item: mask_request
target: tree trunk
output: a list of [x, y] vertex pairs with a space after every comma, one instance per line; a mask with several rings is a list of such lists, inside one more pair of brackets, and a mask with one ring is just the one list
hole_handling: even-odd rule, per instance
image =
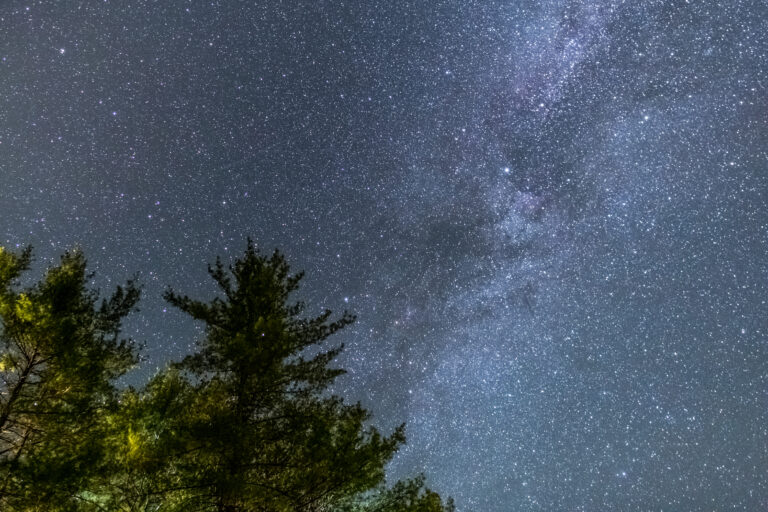
[[12, 411], [12, 407], [25, 385], [31, 371], [36, 362], [37, 353], [35, 352], [29, 360], [26, 366], [22, 372], [18, 380], [11, 391], [10, 395], [0, 415], [0, 431], [4, 430]]

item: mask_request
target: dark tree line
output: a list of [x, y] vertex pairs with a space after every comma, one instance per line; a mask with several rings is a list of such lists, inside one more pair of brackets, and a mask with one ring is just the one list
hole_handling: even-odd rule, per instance
[[206, 303], [168, 289], [166, 301], [206, 325], [206, 334], [195, 353], [169, 366], [140, 389], [117, 389], [114, 381], [137, 363], [137, 347], [120, 333], [123, 319], [136, 308], [141, 290], [133, 279], [104, 299], [86, 285], [90, 279], [82, 252], [69, 252], [33, 286], [21, 286], [20, 279], [31, 263], [31, 250], [16, 253], [0, 249], [0, 511], [248, 512], [256, 511], [349, 512], [452, 512], [453, 504], [424, 487], [423, 476], [385, 486], [384, 467], [404, 441], [403, 426], [386, 436], [369, 425], [369, 413], [358, 404], [349, 404], [326, 390], [343, 371], [330, 365], [342, 347], [324, 349], [323, 341], [355, 320], [349, 313], [333, 320], [329, 310], [316, 317], [303, 316], [304, 304], [290, 301], [303, 275], [292, 273], [280, 252], [265, 257], [249, 242], [244, 255], [227, 268], [218, 260], [208, 270], [222, 293]]

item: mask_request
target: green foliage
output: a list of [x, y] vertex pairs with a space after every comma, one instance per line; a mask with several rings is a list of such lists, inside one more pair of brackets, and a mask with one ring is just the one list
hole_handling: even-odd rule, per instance
[[444, 505], [438, 494], [424, 487], [425, 476], [421, 475], [413, 479], [398, 482], [390, 488], [380, 487], [373, 491], [350, 497], [338, 506], [333, 512], [455, 512], [453, 501], [450, 497]]
[[36, 286], [19, 289], [18, 280], [32, 260], [29, 249], [17, 254], [0, 250], [0, 511], [233, 512], [441, 512], [454, 511], [450, 499], [445, 505], [437, 494], [424, 487], [423, 476], [386, 487], [383, 468], [404, 441], [403, 426], [386, 436], [371, 426], [368, 411], [329, 393], [329, 386], [343, 371], [331, 365], [343, 347], [323, 348], [327, 338], [355, 320], [346, 313], [333, 320], [329, 311], [307, 319], [302, 302], [289, 302], [303, 275], [292, 274], [281, 253], [262, 256], [249, 240], [245, 254], [226, 269], [219, 259], [208, 271], [222, 293], [208, 301], [198, 301], [168, 290], [165, 299], [206, 326], [206, 335], [193, 354], [156, 375], [141, 389], [114, 390], [113, 381], [136, 362], [133, 346], [119, 336], [122, 319], [135, 307], [140, 292], [132, 280], [98, 305], [97, 293], [86, 287], [85, 260], [80, 252], [66, 253]]
[[0, 249], [0, 510], [70, 510], [76, 507], [75, 495], [90, 475], [97, 471], [104, 457], [100, 418], [116, 406], [116, 393], [112, 382], [136, 362], [131, 342], [119, 337], [121, 320], [136, 306], [140, 291], [133, 281], [118, 289], [98, 306], [98, 294], [85, 286], [91, 276], [86, 273], [86, 261], [80, 251], [66, 253], [58, 266], [49, 269], [42, 280], [33, 286], [20, 289], [18, 279], [31, 263], [31, 250], [27, 249], [19, 254]]
[[204, 510], [236, 511], [255, 510], [323, 510], [343, 496], [368, 490], [383, 480], [383, 467], [403, 440], [402, 427], [389, 436], [382, 436], [375, 428], [365, 427], [369, 414], [358, 405], [351, 405], [325, 393], [329, 384], [344, 371], [328, 366], [342, 349], [316, 350], [325, 339], [354, 320], [348, 313], [333, 321], [329, 310], [314, 318], [302, 318], [303, 303], [289, 303], [291, 293], [297, 289], [302, 274], [291, 275], [288, 264], [279, 252], [265, 258], [249, 243], [244, 256], [227, 270], [219, 260], [208, 270], [224, 295], [205, 303], [168, 291], [165, 298], [173, 305], [206, 324], [206, 336], [197, 353], [176, 365], [194, 384], [191, 408], [196, 413], [185, 420], [182, 430], [188, 437], [184, 456], [177, 458], [185, 468], [196, 465], [196, 472], [182, 472], [184, 493], [190, 496], [188, 504]]

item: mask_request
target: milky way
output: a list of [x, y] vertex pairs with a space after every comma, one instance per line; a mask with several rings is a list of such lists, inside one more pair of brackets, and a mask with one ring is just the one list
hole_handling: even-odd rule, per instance
[[147, 293], [128, 333], [146, 344], [142, 365], [130, 378], [137, 384], [190, 349], [201, 330], [164, 305], [160, 296], [165, 285], [202, 297], [214, 293], [204, 268], [216, 255], [236, 256], [250, 235], [266, 250], [279, 246], [306, 276], [302, 294], [312, 307], [354, 311], [359, 321], [335, 340], [346, 345], [337, 392], [372, 409], [375, 424], [387, 430], [405, 420], [409, 440], [390, 466], [391, 479], [424, 471], [435, 490], [455, 497], [460, 511], [759, 510], [768, 507], [768, 8], [763, 0], [377, 1], [351, 2], [5, 2], [0, 9], [0, 241], [10, 247], [32, 243], [42, 264], [77, 243], [85, 248], [102, 287], [140, 271]]

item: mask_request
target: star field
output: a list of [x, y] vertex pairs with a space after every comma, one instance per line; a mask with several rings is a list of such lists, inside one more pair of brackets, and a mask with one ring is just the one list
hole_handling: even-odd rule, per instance
[[41, 266], [78, 243], [86, 250], [97, 285], [107, 287], [139, 271], [147, 291], [127, 333], [145, 344], [142, 365], [129, 378], [140, 384], [168, 361], [189, 352], [201, 331], [161, 301], [165, 285], [201, 298], [214, 293], [204, 266], [217, 255], [237, 255], [250, 235], [264, 250], [283, 249], [294, 268], [307, 271], [302, 296], [313, 308], [350, 309], [358, 322], [335, 338], [347, 345], [339, 364], [348, 370], [335, 390], [372, 410], [375, 424], [385, 429], [406, 421], [408, 442], [388, 468], [392, 479], [424, 471], [435, 491], [454, 497], [460, 512], [762, 510], [768, 506], [768, 6], [763, 0], [511, 0], [222, 2], [164, 1], [23, 2], [9, 0], [0, 11], [0, 246], [34, 245]]

